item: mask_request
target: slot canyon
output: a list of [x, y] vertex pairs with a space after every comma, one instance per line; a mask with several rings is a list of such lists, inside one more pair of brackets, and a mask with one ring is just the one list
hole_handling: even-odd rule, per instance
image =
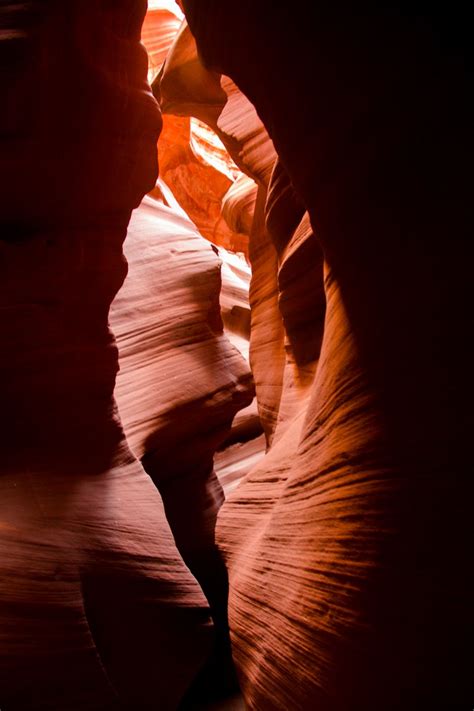
[[473, 171], [472, 41], [467, 9], [456, 1], [442, 8], [423, 2], [337, 3], [218, 0], [0, 0], [0, 439], [0, 711], [381, 711], [468, 710], [474, 708], [473, 607], [472, 603], [473, 479], [472, 307]]

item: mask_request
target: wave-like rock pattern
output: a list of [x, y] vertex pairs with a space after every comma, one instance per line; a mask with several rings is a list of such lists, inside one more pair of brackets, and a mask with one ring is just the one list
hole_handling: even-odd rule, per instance
[[204, 548], [213, 542], [215, 517], [222, 498], [213, 471], [212, 460], [215, 449], [228, 435], [235, 413], [250, 404], [254, 394], [253, 381], [246, 361], [224, 334], [220, 311], [221, 263], [213, 248], [198, 232], [163, 184], [161, 188], [170, 206], [148, 197], [133, 214], [124, 248], [130, 271], [111, 308], [111, 324], [118, 341], [120, 365], [115, 394], [128, 442], [164, 496], [173, 520], [173, 532], [182, 550]]
[[222, 216], [222, 202], [233, 184], [233, 176], [224, 164], [212, 160], [213, 156], [199, 155], [196, 148], [195, 138], [192, 132], [190, 118], [164, 115], [163, 120], [163, 127], [158, 144], [160, 177], [171, 189], [175, 198], [204, 237], [211, 242], [232, 250], [246, 254], [248, 250], [248, 235], [241, 230], [233, 229]]
[[257, 186], [254, 180], [242, 175], [232, 184], [222, 200], [222, 215], [228, 225], [235, 231], [250, 235], [251, 232], [257, 194]]
[[[162, 201], [147, 196], [132, 216], [124, 249], [129, 267], [128, 275], [111, 308], [111, 324], [117, 338], [120, 366], [115, 393], [127, 440], [160, 491], [175, 542], [185, 562], [200, 583], [210, 604], [216, 631], [216, 644], [210, 667], [205, 676], [209, 690], [232, 682], [226, 614], [227, 577], [215, 544], [214, 532], [217, 513], [224, 500], [223, 490], [213, 466], [213, 453], [229, 436], [234, 415], [253, 401], [254, 387], [248, 363], [227, 338], [220, 312], [221, 262], [214, 246], [201, 236], [164, 183], [159, 180]], [[245, 281], [236, 282], [244, 294]], [[245, 313], [245, 302], [240, 309]]]
[[[206, 239], [234, 251], [248, 254], [248, 235], [244, 232], [232, 229], [222, 215], [222, 200], [234, 182], [234, 173], [238, 172], [223, 147], [209, 145], [202, 129], [197, 126], [191, 126], [189, 116], [199, 117], [201, 113], [192, 105], [195, 98], [188, 85], [184, 85], [184, 93], [180, 92], [182, 81], [175, 76], [172, 60], [169, 70], [170, 60], [178, 51], [180, 64], [191, 64], [193, 76], [201, 83], [194, 92], [197, 101], [202, 103], [208, 91], [217, 91], [217, 102], [225, 103], [225, 95], [210, 76], [209, 89], [204, 86], [209, 73], [201, 69], [198, 58], [191, 55], [187, 48], [182, 53], [182, 44], [190, 35], [185, 22], [179, 31], [174, 25], [174, 32], [167, 32], [167, 25], [160, 24], [160, 15], [153, 9], [147, 14], [151, 17], [145, 25], [147, 30], [141, 37], [149, 53], [151, 66], [161, 67], [154, 82], [155, 93], [166, 113], [158, 146], [160, 165], [160, 176], [169, 186], [178, 202]], [[175, 100], [171, 99], [168, 90], [163, 97], [158, 86], [169, 84], [168, 77], [170, 71], [172, 75], [171, 86]], [[162, 50], [157, 56], [155, 49], [157, 43], [161, 43]], [[191, 37], [190, 44], [192, 51], [195, 47]], [[189, 110], [183, 111], [183, 101], [187, 106]], [[166, 57], [166, 67], [162, 66]]]
[[146, 80], [147, 58], [139, 39], [146, 3], [85, 3], [73, 0], [67, 3], [45, 2], [9, 3], [0, 7], [1, 94], [0, 287], [0, 366], [2, 458], [0, 464], [0, 707], [9, 711], [149, 708], [174, 709], [210, 653], [214, 638], [208, 602], [176, 549], [159, 493], [127, 446], [112, 395], [118, 366], [116, 343], [108, 327], [108, 309], [127, 272], [122, 247], [131, 211], [156, 181], [156, 143], [162, 120]]
[[141, 40], [146, 48], [148, 56], [149, 72], [150, 79], [155, 78], [162, 66], [170, 47], [181, 24], [182, 18], [182, 13], [177, 4], [168, 0], [157, 0], [156, 2], [150, 3], [142, 26], [141, 35]]
[[[253, 274], [250, 290], [250, 301], [252, 309], [252, 327], [250, 337], [250, 357], [256, 385], [259, 413], [270, 444], [277, 426], [281, 429], [305, 398], [313, 375], [321, 343], [325, 304], [322, 282], [322, 254], [310, 227], [303, 203], [298, 199], [289, 179], [276, 156], [271, 140], [254, 107], [229, 77], [217, 75], [204, 66], [189, 28], [184, 23], [172, 46], [161, 76], [154, 86], [164, 111], [175, 114], [196, 116], [207, 123], [220, 137], [235, 162], [254, 181], [251, 189], [249, 178], [241, 177], [229, 190], [223, 201], [222, 213], [231, 228], [246, 231], [249, 236], [249, 255]], [[308, 284], [320, 284], [319, 291], [309, 291], [303, 311], [299, 306], [299, 297]], [[295, 264], [295, 279], [290, 275]], [[309, 328], [304, 329], [305, 321], [309, 321]]]
[[[282, 430], [265, 457], [227, 499], [218, 517], [217, 539], [230, 571], [229, 615], [234, 654], [247, 704], [252, 709], [337, 709], [464, 708], [473, 694], [467, 651], [472, 620], [468, 566], [472, 533], [469, 437], [471, 416], [465, 389], [472, 351], [464, 336], [470, 314], [469, 269], [464, 258], [473, 227], [469, 183], [472, 147], [469, 58], [463, 24], [415, 2], [398, 12], [388, 6], [316, 8], [306, 1], [295, 9], [284, 4], [184, 0], [187, 18], [206, 66], [229, 75], [253, 103], [268, 130], [291, 184], [309, 213], [311, 225], [324, 249], [326, 310], [322, 348], [306, 402]], [[319, 280], [299, 297], [313, 299], [320, 290]], [[279, 272], [282, 286], [291, 275], [284, 258]], [[290, 303], [285, 306], [287, 322], [296, 326]], [[300, 324], [312, 338], [317, 324]]]

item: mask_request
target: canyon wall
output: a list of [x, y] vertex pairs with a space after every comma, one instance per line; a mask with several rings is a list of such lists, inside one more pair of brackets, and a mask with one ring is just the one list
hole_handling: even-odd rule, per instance
[[[142, 269], [146, 286], [147, 257], [158, 247], [152, 240], [140, 256], [142, 241], [156, 232], [175, 265], [195, 261], [199, 268], [186, 274], [163, 263], [155, 296], [187, 294], [194, 309], [179, 334], [171, 329], [164, 345], [190, 344], [182, 350], [187, 381], [173, 389], [176, 370], [146, 371], [148, 399], [159, 386], [155, 408], [142, 409], [140, 422], [126, 406], [126, 386], [120, 392], [129, 441], [125, 437], [113, 396], [119, 354], [108, 324], [109, 308], [127, 273], [122, 247], [131, 213], [157, 179], [156, 143], [161, 126], [160, 112], [147, 84], [147, 55], [139, 40], [147, 3], [85, 3], [69, 2], [10, 3], [0, 7], [1, 93], [0, 378], [1, 397], [0, 530], [0, 707], [9, 711], [148, 708], [175, 709], [213, 649], [214, 635], [208, 600], [179, 553], [168, 520], [173, 517], [138, 460], [158, 421], [168, 433], [170, 391], [184, 412], [194, 395], [209, 416], [199, 418], [198, 427], [186, 436], [198, 438], [202, 430], [212, 439], [212, 426], [226, 428], [238, 406], [253, 396], [248, 370], [222, 336], [218, 305], [219, 263], [209, 244], [205, 250], [186, 222], [180, 233], [165, 207], [142, 206], [130, 229], [130, 267]], [[130, 288], [115, 305], [114, 320], [124, 345], [125, 366], [135, 356], [123, 320], [144, 333], [149, 317], [147, 295]], [[208, 372], [207, 352], [220, 361], [220, 378], [199, 380], [193, 362], [202, 376]], [[153, 461], [153, 474], [161, 481], [170, 471], [162, 454]], [[164, 315], [156, 335], [168, 332]], [[174, 422], [189, 426], [178, 411]], [[219, 489], [210, 514], [219, 503]], [[182, 476], [183, 460], [176, 467]], [[154, 209], [157, 216], [148, 227]]]
[[[469, 544], [472, 534], [469, 434], [472, 420], [467, 392], [472, 354], [466, 327], [470, 319], [469, 264], [466, 257], [472, 226], [469, 167], [472, 163], [472, 112], [467, 38], [462, 20], [414, 5], [319, 8], [310, 3], [286, 4], [184, 0], [185, 14], [206, 68], [229, 76], [255, 107], [272, 140], [279, 158], [266, 204], [266, 233], [277, 255], [257, 260], [265, 239], [250, 244], [255, 295], [267, 288], [266, 335], [253, 351], [252, 363], [263, 420], [271, 446], [266, 456], [228, 497], [217, 518], [217, 541], [229, 571], [229, 620], [234, 657], [246, 702], [251, 709], [337, 709], [464, 708], [473, 694], [467, 651], [473, 618], [469, 597]], [[283, 429], [278, 426], [284, 403], [285, 360], [278, 345], [283, 341], [300, 363], [317, 361], [304, 398], [290, 404]], [[315, 233], [317, 246], [307, 239], [308, 256], [293, 257], [288, 235], [301, 219], [300, 234]], [[326, 308], [321, 351], [321, 286], [322, 252]], [[259, 328], [258, 299], [253, 304], [252, 327]], [[290, 203], [277, 201], [285, 190], [292, 192]], [[261, 386], [268, 373], [270, 399]]]
[[[184, 0], [187, 23], [170, 0], [152, 2], [141, 35], [151, 61], [139, 42], [145, 2], [96, 3], [37, 1], [0, 6], [1, 114], [0, 354], [2, 459], [0, 467], [0, 705], [6, 711], [177, 708], [187, 693], [231, 688], [226, 601], [233, 655], [245, 701], [249, 709], [380, 709], [467, 708], [473, 697], [469, 649], [472, 623], [468, 575], [472, 532], [470, 458], [470, 276], [472, 112], [468, 91], [467, 36], [461, 25], [416, 5], [319, 8], [306, 1], [292, 6], [246, 0]], [[243, 253], [251, 265], [251, 270], [227, 249]], [[147, 70], [164, 119], [146, 83]]]
[[214, 540], [216, 515], [224, 499], [223, 488], [214, 470], [213, 453], [231, 434], [232, 421], [236, 412], [250, 405], [254, 396], [254, 387], [248, 363], [226, 336], [220, 310], [221, 264], [216, 248], [203, 238], [178, 204], [164, 182], [160, 180], [154, 191], [161, 191], [162, 201], [147, 196], [131, 218], [124, 249], [129, 268], [128, 275], [111, 308], [111, 326], [117, 339], [120, 366], [115, 395], [128, 444], [159, 490], [176, 545], [187, 566], [199, 582], [210, 605], [215, 626], [216, 644], [206, 672], [206, 693], [213, 694], [235, 682], [230, 659], [226, 612], [227, 576]]
[[[321, 343], [325, 308], [325, 302], [322, 280], [322, 252], [314, 236], [305, 207], [297, 195], [277, 155], [267, 131], [253, 106], [231, 79], [208, 69], [203, 65], [194, 39], [187, 24], [183, 23], [168, 53], [163, 69], [152, 86], [165, 115], [194, 117], [206, 123], [220, 138], [243, 175], [235, 182], [221, 202], [221, 214], [229, 227], [243, 231], [248, 237], [248, 251], [252, 272], [249, 298], [251, 307], [250, 358], [257, 393], [258, 411], [269, 444], [277, 430], [281, 433], [307, 396], [314, 374]], [[196, 188], [194, 182], [190, 186], [190, 199], [184, 198], [182, 204], [193, 216], [192, 195], [196, 200]], [[219, 244], [220, 235], [216, 234], [213, 239]]]

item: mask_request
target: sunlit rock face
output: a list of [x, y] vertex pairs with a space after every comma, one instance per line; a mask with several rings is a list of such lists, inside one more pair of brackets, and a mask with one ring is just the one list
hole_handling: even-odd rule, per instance
[[148, 58], [148, 77], [151, 82], [160, 70], [171, 45], [183, 19], [183, 15], [178, 5], [172, 0], [152, 0], [148, 3], [148, 7], [141, 30], [141, 41], [147, 50]]
[[[156, 142], [161, 123], [159, 110], [146, 82], [147, 58], [139, 39], [146, 3], [89, 3], [19, 2], [0, 7], [0, 51], [2, 55], [0, 295], [1, 343], [0, 356], [2, 453], [0, 471], [0, 707], [11, 711], [146, 708], [174, 709], [207, 657], [214, 640], [207, 600], [177, 551], [160, 496], [126, 442], [112, 396], [118, 364], [116, 344], [108, 326], [108, 309], [127, 272], [122, 249], [130, 214], [156, 181]], [[216, 312], [213, 295], [208, 304], [211, 321]], [[202, 290], [199, 279], [187, 289]]]
[[[236, 176], [239, 172], [229, 159], [226, 163], [221, 157], [225, 150], [209, 143], [202, 126], [192, 124], [189, 118], [173, 116], [164, 116], [163, 127], [158, 144], [160, 171], [160, 177], [171, 189], [180, 206], [184, 209], [204, 237], [215, 244], [220, 245], [235, 252], [248, 253], [248, 234], [242, 230], [231, 228], [222, 213], [223, 207], [222, 203], [233, 184]], [[215, 136], [216, 143], [221, 141]]]
[[[361, 9], [346, 5], [318, 10], [312, 3], [289, 4], [184, 0], [186, 16], [207, 70], [227, 74], [255, 106], [273, 141], [280, 163], [275, 168], [260, 217], [267, 227], [250, 246], [253, 274], [252, 328], [260, 331], [252, 362], [263, 421], [272, 446], [265, 457], [229, 496], [218, 515], [217, 540], [229, 570], [229, 617], [234, 656], [247, 705], [255, 709], [339, 709], [462, 708], [472, 697], [472, 677], [466, 652], [472, 623], [468, 576], [472, 532], [469, 439], [470, 406], [464, 390], [472, 353], [465, 334], [470, 312], [467, 246], [472, 227], [470, 187], [472, 105], [469, 100], [466, 38], [461, 25], [412, 5], [399, 12], [379, 6]], [[286, 358], [283, 351], [291, 343], [293, 360], [308, 371], [297, 405], [285, 396]], [[259, 374], [258, 354], [265, 352], [271, 379]], [[210, 124], [219, 125], [214, 108], [209, 100], [203, 109]], [[322, 283], [326, 305], [323, 329]]]
[[[229, 189], [222, 202], [222, 215], [231, 229], [245, 232], [249, 237], [249, 257], [252, 268], [250, 295], [251, 314], [250, 359], [256, 386], [259, 415], [270, 444], [277, 429], [280, 434], [306, 400], [314, 373], [322, 336], [325, 302], [322, 284], [322, 254], [311, 229], [308, 217], [277, 157], [271, 140], [254, 107], [232, 80], [206, 68], [199, 57], [195, 41], [187, 24], [183, 24], [171, 47], [162, 72], [153, 85], [164, 112], [180, 116], [193, 116], [209, 125], [221, 139], [235, 163], [244, 172]], [[302, 309], [299, 297], [306, 292]], [[319, 289], [307, 289], [308, 283], [312, 287], [319, 283]]]
[[[411, 5], [403, 10], [279, 4], [265, 0], [185, 0], [188, 25], [172, 0], [151, 0], [142, 35], [150, 61], [139, 42], [145, 2], [59, 3], [39, 0], [0, 7], [1, 95], [0, 373], [2, 400], [0, 487], [0, 707], [8, 711], [177, 708], [201, 670], [211, 691], [229, 676], [226, 609], [227, 583], [233, 655], [248, 708], [301, 710], [467, 708], [474, 697], [468, 645], [473, 616], [466, 582], [472, 536], [468, 377], [471, 367], [468, 239], [471, 235], [472, 110], [466, 90], [465, 40], [453, 25]], [[156, 145], [162, 119], [145, 79], [149, 77], [166, 117], [158, 148], [163, 181], [157, 182]], [[250, 359], [258, 402], [256, 407], [247, 355]]]
[[[224, 335], [219, 302], [221, 287], [221, 261], [212, 247], [199, 233], [163, 186], [168, 204], [147, 197], [133, 216], [124, 249], [129, 267], [128, 276], [111, 308], [111, 325], [119, 343], [121, 370], [117, 383], [116, 396], [130, 446], [138, 457], [147, 456], [148, 471], [153, 470], [158, 483], [175, 472], [181, 473], [192, 464], [194, 472], [199, 463], [206, 469], [215, 448], [206, 441], [219, 440], [230, 424], [236, 411], [249, 403], [253, 393], [249, 368], [239, 352]], [[152, 457], [156, 458], [156, 466], [151, 465]]]
[[[233, 162], [216, 134], [200, 121], [190, 120], [188, 116], [197, 116], [196, 111], [184, 112], [180, 107], [177, 113], [172, 106], [167, 110], [158, 146], [160, 166], [160, 176], [172, 191], [178, 202], [206, 239], [233, 251], [248, 255], [248, 233], [231, 228], [222, 214], [222, 200], [240, 172]], [[170, 3], [158, 1], [147, 12], [142, 38], [149, 55], [149, 78], [154, 81], [156, 95], [163, 108], [166, 103], [159, 94], [157, 90], [163, 70], [163, 64], [177, 50], [169, 49], [177, 45], [180, 49], [182, 42], [179, 38], [187, 29], [186, 22], [178, 32], [179, 20], [170, 13]], [[182, 98], [190, 107], [195, 97], [188, 95]], [[220, 90], [220, 100], [225, 102], [225, 94]], [[189, 60], [180, 53], [180, 62]], [[199, 86], [195, 94], [201, 100]], [[177, 15], [182, 15], [176, 4]], [[204, 79], [207, 73], [203, 70]]]
[[254, 395], [253, 382], [248, 364], [237, 348], [233, 346], [224, 333], [219, 301], [221, 286], [221, 261], [210, 243], [202, 237], [161, 180], [157, 186], [164, 196], [161, 201], [147, 197], [132, 216], [124, 249], [129, 266], [128, 275], [111, 308], [111, 325], [118, 342], [120, 366], [115, 395], [129, 445], [161, 492], [178, 549], [213, 601], [217, 596], [212, 587], [218, 585], [218, 574], [212, 566], [213, 558], [215, 518], [223, 499], [223, 491], [213, 471], [213, 456], [216, 449], [227, 438], [235, 413], [250, 404]]
[[[250, 235], [252, 231], [257, 194], [257, 185], [254, 180], [240, 171], [250, 172], [239, 159], [237, 148], [241, 145], [236, 139], [231, 140], [232, 158], [227, 151], [229, 139], [209, 118], [207, 108], [216, 118], [227, 100], [227, 94], [221, 89], [219, 76], [208, 72], [197, 57], [195, 44], [185, 22], [174, 39], [162, 68], [154, 81], [154, 91], [165, 113], [163, 129], [158, 146], [161, 179], [171, 188], [173, 195], [204, 237], [217, 246], [222, 266], [222, 284], [220, 296], [220, 307], [226, 335], [248, 361], [249, 355], [250, 319], [249, 289], [250, 271], [248, 264], [234, 253], [248, 257]], [[219, 451], [215, 459], [217, 473], [224, 490], [235, 485], [249, 469], [250, 465], [262, 456], [265, 446], [256, 401], [239, 413], [227, 438], [219, 446]], [[271, 144], [249, 103], [245, 101], [255, 125], [263, 136], [266, 143]], [[159, 198], [162, 191], [158, 185], [151, 194]], [[236, 96], [243, 98], [237, 88], [233, 87]]]

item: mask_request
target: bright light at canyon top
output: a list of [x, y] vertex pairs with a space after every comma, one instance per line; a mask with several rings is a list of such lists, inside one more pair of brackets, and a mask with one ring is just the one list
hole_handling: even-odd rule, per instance
[[141, 40], [145, 47], [148, 53], [149, 68], [148, 73], [148, 79], [150, 84], [156, 76], [164, 61], [170, 45], [174, 38], [184, 18], [183, 14], [177, 3], [172, 0], [150, 0], [146, 16], [142, 28]]
[[168, 10], [177, 16], [181, 21], [184, 17], [184, 15], [180, 8], [178, 4], [175, 0], [149, 0], [148, 5], [148, 11], [158, 9]]
[[[173, 0], [149, 0], [148, 9], [142, 29], [141, 39], [147, 51], [149, 60], [148, 80], [151, 84], [163, 65], [170, 46], [174, 39], [184, 19], [184, 15], [178, 4]], [[233, 181], [240, 176], [241, 172], [230, 157], [225, 147], [213, 130], [197, 119], [192, 118], [190, 127], [192, 148], [197, 156]]]

